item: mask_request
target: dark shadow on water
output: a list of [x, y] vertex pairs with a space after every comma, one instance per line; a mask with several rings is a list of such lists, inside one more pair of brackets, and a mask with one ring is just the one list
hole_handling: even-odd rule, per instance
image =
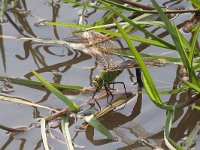
[[[135, 101], [136, 100], [135, 106], [134, 106], [130, 115], [128, 116], [125, 115], [119, 112], [113, 111], [112, 111], [108, 113], [104, 116], [99, 119], [105, 126], [107, 129], [112, 130], [131, 121], [139, 115], [141, 110], [142, 100], [142, 94], [138, 94], [137, 97], [135, 97], [131, 98]], [[107, 143], [114, 142], [108, 139], [104, 139], [96, 140], [94, 138], [94, 128], [90, 127], [88, 127], [85, 132], [86, 134], [87, 139], [93, 144], [96, 145], [103, 145]], [[75, 139], [79, 132], [78, 131], [73, 139], [74, 141]], [[126, 108], [127, 107], [123, 108], [126, 109]]]

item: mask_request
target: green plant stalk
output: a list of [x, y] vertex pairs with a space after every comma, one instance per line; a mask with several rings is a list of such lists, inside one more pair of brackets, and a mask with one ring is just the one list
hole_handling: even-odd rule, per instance
[[192, 69], [193, 66], [193, 60], [195, 48], [196, 44], [198, 40], [198, 36], [200, 31], [200, 24], [199, 24], [195, 33], [193, 37], [192, 44], [189, 56], [189, 64]]
[[72, 141], [69, 131], [69, 116], [63, 116], [61, 121], [61, 125], [62, 131], [64, 135], [65, 140], [67, 145], [67, 148], [70, 150], [74, 150], [73, 143], [72, 145]]
[[152, 0], [152, 2], [155, 7], [160, 15], [161, 18], [166, 25], [167, 29], [171, 36], [178, 51], [179, 55], [181, 58], [186, 69], [189, 74], [189, 79], [190, 77], [191, 82], [199, 86], [199, 82], [196, 76], [194, 71], [192, 69], [189, 64], [189, 55], [188, 57], [187, 53], [184, 48], [183, 43], [183, 38], [180, 33], [176, 26], [171, 24], [169, 20], [165, 14], [159, 6], [155, 1], [156, 0]]
[[[152, 45], [168, 49], [175, 50], [175, 46], [172, 45], [168, 43], [168, 45], [167, 45], [155, 40], [144, 38], [131, 35], [129, 35], [130, 39], [134, 41], [140, 42], [150, 45]], [[55, 22], [47, 22], [47, 24], [49, 24], [59, 26], [65, 26], [70, 27], [77, 28], [85, 30], [89, 30], [93, 28], [94, 27], [88, 26], [86, 26], [74, 24], [69, 23]], [[104, 33], [114, 35], [112, 36], [116, 36], [121, 37], [121, 34], [107, 30], [103, 29], [94, 29], [95, 31]], [[67, 44], [67, 42], [65, 41], [58, 41], [52, 40], [52, 42], [50, 41], [48, 41], [52, 43], [54, 42], [54, 41], [59, 44]], [[29, 39], [31, 40], [30, 37]], [[41, 43], [41, 38], [40, 41]]]
[[95, 118], [93, 114], [89, 116], [85, 116], [84, 119], [92, 126], [98, 131], [106, 136], [110, 139], [114, 141], [118, 141], [116, 139], [109, 131], [102, 123], [98, 121], [99, 120]]
[[172, 110], [173, 108], [173, 106], [169, 106], [164, 104], [160, 98], [151, 77], [140, 55], [133, 44], [132, 43], [126, 34], [121, 27], [117, 21], [115, 21], [116, 24], [119, 30], [123, 36], [126, 41], [127, 44], [132, 52], [132, 55], [136, 57], [135, 58], [137, 61], [143, 73], [144, 77], [143, 79], [145, 87], [147, 91], [147, 92], [151, 98], [154, 103], [161, 108], [169, 110]]
[[40, 122], [41, 126], [40, 124], [41, 128], [41, 131], [42, 139], [44, 147], [45, 150], [49, 150], [49, 148], [47, 140], [46, 129], [46, 125], [45, 118], [41, 118]]
[[183, 148], [179, 145], [176, 143], [169, 137], [172, 123], [174, 116], [174, 114], [175, 110], [168, 110], [167, 112], [167, 116], [165, 124], [164, 135], [165, 144], [172, 150], [184, 150], [184, 148]]
[[[41, 87], [44, 86], [41, 82], [39, 82], [31, 80], [21, 78], [7, 77], [0, 76], [0, 81], [4, 81], [5, 79], [9, 79], [7, 80], [12, 82], [11, 83], [22, 85], [37, 86]], [[80, 91], [80, 92], [84, 90], [84, 88], [80, 86], [69, 85], [65, 85], [56, 83], [50, 83], [51, 85], [58, 89], [63, 89], [76, 90]]]
[[200, 122], [197, 122], [196, 126], [194, 127], [192, 131], [187, 138], [185, 142], [185, 146], [184, 147], [185, 149], [189, 149], [192, 145], [194, 142], [193, 142], [196, 137], [197, 137], [200, 130]]
[[82, 12], [79, 20], [79, 25], [84, 25], [84, 17], [86, 10], [87, 12], [87, 7], [89, 4], [91, 0], [87, 0], [86, 4], [88, 5], [83, 6]]
[[172, 49], [175, 47], [171, 44], [167, 42], [155, 35], [143, 28], [138, 25], [130, 20], [130, 19], [123, 15], [115, 9], [111, 7], [108, 3], [106, 3], [101, 0], [96, 0], [98, 1], [105, 5], [105, 6], [109, 8], [109, 10], [113, 12], [118, 16], [122, 18], [122, 19], [126, 21], [131, 25], [142, 32], [146, 35], [152, 38], [152, 39], [156, 40], [161, 43], [171, 48]]
[[54, 87], [44, 79], [36, 72], [33, 70], [32, 69], [33, 74], [37, 77], [39, 81], [43, 83], [45, 87], [55, 95], [67, 105], [65, 106], [68, 106], [71, 110], [75, 112], [79, 112], [80, 110], [79, 106], [75, 103], [70, 100], [62, 93]]
[[2, 2], [1, 0], [1, 4], [0, 15], [0, 22], [2, 23], [4, 20], [4, 14], [6, 10], [8, 2], [8, 0], [3, 0]]
[[193, 5], [194, 5], [198, 8], [200, 9], [200, 1], [198, 0], [188, 0], [191, 1]]

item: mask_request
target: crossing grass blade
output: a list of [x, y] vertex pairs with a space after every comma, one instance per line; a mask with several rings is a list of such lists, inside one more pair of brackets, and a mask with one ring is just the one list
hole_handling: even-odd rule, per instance
[[108, 13], [103, 16], [104, 17], [100, 19], [89, 25], [89, 26], [94, 27], [102, 25], [106, 25], [106, 21], [107, 23], [113, 16], [114, 18], [114, 13], [110, 12], [112, 13]]
[[194, 140], [197, 136], [200, 130], [200, 122], [197, 122], [196, 126], [194, 127], [192, 131], [187, 138], [185, 142], [185, 146], [184, 147], [185, 149], [189, 149], [192, 145]]
[[[94, 28], [94, 31], [100, 32], [111, 35], [115, 37], [115, 36], [120, 37], [122, 37], [120, 33], [115, 32], [107, 30], [100, 28], [96, 28], [92, 26], [87, 26], [79, 25], [71, 23], [55, 22], [47, 22], [47, 24], [59, 26], [71, 27], [76, 28], [83, 30], [90, 30]], [[132, 35], [127, 35], [129, 36], [131, 40], [143, 43], [150, 45], [151, 45], [167, 49], [175, 50], [175, 47], [169, 46], [158, 41], [151, 39], [149, 39], [145, 38]], [[65, 42], [62, 44], [67, 44], [66, 42], [62, 41], [60, 42], [56, 41], [56, 43], [58, 43]], [[52, 40], [51, 42], [53, 42]]]
[[200, 1], [198, 0], [188, 0], [193, 3], [192, 4], [196, 6], [198, 8], [200, 8]]
[[[0, 76], [0, 81], [4, 81], [3, 80], [8, 78], [8, 80], [12, 82], [14, 84], [16, 84], [28, 86], [36, 86], [40, 87], [44, 86], [41, 82], [30, 80], [21, 78], [9, 77]], [[69, 85], [65, 85], [56, 83], [50, 83], [51, 85], [58, 89], [62, 89], [75, 90], [80, 90], [80, 91], [84, 90], [84, 88], [80, 86]]]
[[191, 107], [200, 111], [200, 106], [194, 105]]
[[156, 2], [155, 0], [151, 0], [154, 6], [158, 12], [161, 18], [166, 25], [167, 29], [171, 36], [178, 52], [181, 59], [182, 59], [184, 66], [186, 69], [189, 75], [189, 77], [192, 83], [193, 83], [199, 86], [199, 82], [196, 76], [194, 71], [191, 67], [189, 63], [189, 55], [187, 53], [185, 48], [183, 47], [186, 46], [182, 44], [184, 44], [184, 40], [179, 31], [175, 25], [171, 24], [169, 20], [162, 10]]
[[47, 140], [46, 129], [46, 125], [45, 118], [41, 118], [40, 122], [41, 126], [41, 131], [42, 139], [44, 147], [45, 150], [49, 150], [49, 148]]
[[1, 3], [0, 10], [0, 23], [4, 22], [4, 14], [6, 10], [8, 4], [8, 0], [3, 0], [5, 1], [1, 1], [0, 5]]
[[190, 88], [195, 90], [196, 91], [200, 93], [200, 87], [195, 84], [189, 82], [184, 80], [180, 79], [184, 84]]
[[69, 116], [64, 116], [63, 118], [62, 116], [61, 125], [62, 131], [64, 135], [66, 141], [67, 147], [69, 150], [74, 150], [74, 146], [73, 148], [71, 137], [69, 131]]
[[165, 121], [164, 136], [165, 144], [167, 145], [169, 149], [174, 150], [183, 150], [185, 149], [176, 143], [169, 137], [172, 123], [174, 116], [174, 110], [168, 110], [167, 114], [166, 123]]
[[194, 36], [193, 37], [191, 48], [189, 56], [189, 61], [190, 67], [193, 67], [192, 62], [193, 64], [193, 60], [195, 49], [196, 44], [198, 41], [198, 37], [200, 30], [200, 24], [199, 24], [196, 31], [195, 32]]
[[147, 92], [153, 102], [159, 107], [165, 109], [172, 109], [172, 107], [170, 106], [165, 105], [162, 101], [158, 94], [158, 92], [149, 73], [139, 53], [136, 49], [127, 35], [123, 30], [117, 21], [115, 21], [116, 24], [123, 37], [124, 38], [132, 53], [132, 56], [134, 56], [138, 63], [143, 73], [143, 82]]
[[86, 121], [98, 131], [110, 139], [114, 141], [116, 141], [116, 139], [109, 131], [100, 121], [99, 123], [99, 120], [95, 118], [93, 114], [89, 116], [86, 116], [84, 117]]
[[71, 110], [75, 112], [79, 112], [80, 110], [79, 106], [75, 103], [70, 100], [63, 94], [49, 83], [36, 72], [34, 70], [32, 71], [33, 73], [44, 86], [55, 95], [67, 105], [65, 106], [68, 106]]
[[101, 10], [107, 10], [105, 7], [97, 6], [90, 5], [86, 3], [83, 3], [77, 2], [73, 0], [61, 0], [64, 2], [72, 4], [79, 6], [88, 7]]
[[171, 44], [162, 39], [155, 35], [145, 29], [141, 27], [125, 16], [115, 9], [113, 8], [107, 3], [102, 0], [96, 0], [98, 1], [105, 5], [105, 6], [109, 8], [110, 11], [114, 12], [114, 13], [125, 21], [127, 22], [134, 27], [145, 34], [146, 35], [152, 38], [152, 39], [157, 41], [167, 46], [171, 49], [174, 49], [174, 45]]

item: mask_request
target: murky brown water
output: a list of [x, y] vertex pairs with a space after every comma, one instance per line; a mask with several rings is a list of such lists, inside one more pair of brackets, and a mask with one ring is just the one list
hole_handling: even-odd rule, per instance
[[[7, 23], [0, 24], [0, 34], [6, 36], [11, 36], [6, 38], [0, 38], [0, 76], [35, 78], [30, 70], [35, 70], [50, 82], [66, 84], [79, 85], [85, 87], [91, 87], [91, 83], [92, 77], [98, 73], [101, 69], [88, 70], [83, 68], [94, 66], [96, 61], [89, 55], [71, 48], [65, 45], [39, 43], [29, 40], [22, 40], [10, 39], [10, 37], [30, 37], [56, 39], [65, 39], [68, 35], [69, 29], [63, 27], [41, 26], [36, 26], [36, 22], [46, 19], [51, 21], [62, 22], [77, 23], [79, 18], [78, 14], [81, 12], [81, 7], [65, 4], [61, 2], [45, 0], [22, 0], [17, 8], [29, 12], [27, 15], [18, 10], [12, 9], [6, 13], [9, 15]], [[74, 123], [70, 128], [70, 133], [75, 144], [86, 149], [118, 149], [122, 150], [135, 149], [150, 149], [137, 141], [138, 136], [149, 137], [150, 142], [156, 145], [162, 145], [165, 149], [163, 139], [163, 129], [165, 121], [166, 112], [155, 106], [146, 94], [138, 94], [137, 89], [132, 82], [136, 81], [134, 68], [123, 72], [117, 79], [117, 81], [122, 81], [126, 84], [127, 90], [133, 92], [134, 96], [128, 103], [124, 109], [110, 113], [101, 120], [105, 125], [113, 134], [119, 138], [119, 142], [112, 142], [98, 132], [89, 127], [85, 132], [77, 132], [76, 127], [82, 122]], [[0, 124], [10, 127], [28, 126], [32, 123], [35, 123], [40, 117], [44, 117], [50, 114], [48, 110], [34, 108], [14, 103], [0, 101]], [[7, 134], [3, 129], [0, 133], [0, 150], [29, 149], [44, 149], [41, 138], [40, 128], [34, 128], [27, 132], [16, 135]], [[54, 108], [65, 108], [65, 104], [47, 91], [30, 87], [12, 84], [14, 91], [10, 95], [26, 99], [47, 106]], [[199, 112], [190, 108], [177, 112], [173, 126], [172, 133], [172, 138], [180, 142], [192, 129], [200, 118]], [[169, 90], [175, 88], [178, 82], [177, 78], [180, 68], [172, 63], [163, 67], [153, 67], [149, 68], [150, 73], [155, 81], [157, 88], [161, 90]], [[59, 127], [51, 130], [48, 136], [48, 142], [52, 149], [59, 150], [65, 150], [64, 138]], [[148, 53], [167, 53], [168, 56], [173, 56], [177, 53], [150, 46], [140, 45], [136, 44], [138, 49]], [[191, 97], [187, 93], [183, 93], [178, 95], [161, 95], [164, 101], [172, 104], [179, 100], [184, 101]], [[106, 12], [89, 9], [87, 22], [92, 23], [103, 16]], [[175, 8], [180, 7], [190, 7], [186, 1], [160, 1], [166, 6]], [[66, 95], [71, 99], [79, 103], [86, 101], [91, 98], [92, 93], [87, 95]], [[175, 21], [181, 28], [181, 23], [185, 20], [189, 18], [192, 14], [178, 15]], [[170, 39], [169, 35], [161, 29], [154, 30], [152, 27], [148, 29], [154, 31], [166, 40]], [[124, 142], [119, 136], [123, 133], [130, 138], [131, 146]], [[199, 138], [196, 141], [196, 147], [200, 147]], [[106, 100], [99, 102], [103, 105], [106, 105]], [[185, 34], [188, 39], [192, 38], [190, 34]], [[142, 35], [138, 32], [134, 31], [134, 35]], [[116, 87], [123, 90], [123, 86]], [[4, 83], [0, 83], [2, 87]]]

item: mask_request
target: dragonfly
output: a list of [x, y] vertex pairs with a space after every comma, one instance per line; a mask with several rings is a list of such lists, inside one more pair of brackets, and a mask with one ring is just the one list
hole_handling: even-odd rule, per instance
[[[83, 45], [86, 50], [85, 52], [95, 57], [98, 64], [99, 65], [103, 68], [98, 75], [94, 77], [92, 83], [96, 90], [93, 95], [93, 99], [95, 95], [95, 94], [104, 87], [107, 93], [111, 95], [112, 97], [111, 102], [113, 98], [113, 93], [109, 90], [111, 84], [113, 84], [113, 89], [115, 83], [122, 84], [124, 87], [126, 93], [126, 88], [124, 82], [114, 82], [115, 79], [122, 73], [124, 69], [133, 68], [139, 68], [137, 61], [133, 58], [126, 57], [121, 55], [117, 55], [121, 49], [121, 48], [117, 43], [110, 39], [110, 37], [95, 31], [90, 30], [88, 31], [84, 31], [74, 35], [73, 37], [67, 38], [65, 40], [66, 42], [71, 43], [77, 43]], [[154, 58], [148, 57], [144, 57], [143, 59], [145, 63], [146, 66], [163, 66], [167, 62], [160, 59], [155, 60]], [[69, 46], [71, 46], [70, 43]]]

